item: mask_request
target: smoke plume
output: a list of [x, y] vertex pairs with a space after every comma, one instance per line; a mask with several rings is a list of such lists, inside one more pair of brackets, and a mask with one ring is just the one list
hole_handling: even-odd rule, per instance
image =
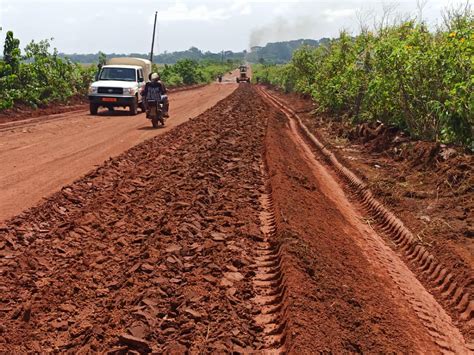
[[252, 30], [249, 41], [250, 48], [257, 46], [262, 46], [269, 42], [285, 41], [304, 38], [316, 38], [321, 29], [321, 24], [316, 17], [305, 16], [304, 17], [300, 17], [290, 20], [283, 17], [280, 17], [276, 19], [271, 23], [261, 27]]

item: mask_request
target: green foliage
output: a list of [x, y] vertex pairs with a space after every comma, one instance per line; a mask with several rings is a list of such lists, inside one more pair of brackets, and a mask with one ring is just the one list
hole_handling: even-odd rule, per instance
[[98, 65], [99, 71], [105, 64], [106, 66], [106, 58], [107, 58], [106, 54], [100, 51], [99, 50], [98, 57]]
[[342, 32], [338, 38], [316, 48], [302, 47], [295, 52], [290, 63], [283, 65], [254, 65], [254, 76], [262, 82], [275, 85], [285, 90], [310, 94], [319, 106], [319, 110], [336, 113], [338, 118], [357, 122], [378, 120], [405, 130], [416, 138], [473, 146], [474, 104], [472, 67], [474, 55], [474, 18], [469, 7], [462, 13], [451, 13], [444, 28], [431, 33], [424, 24], [411, 21], [383, 28], [374, 33], [365, 31], [354, 38]]
[[85, 95], [94, 73], [94, 67], [86, 68], [59, 57], [56, 48], [50, 54], [50, 44], [48, 40], [44, 40], [37, 43], [33, 41], [26, 46], [24, 57], [21, 57], [18, 40], [14, 38], [12, 32], [8, 32], [5, 43], [4, 56], [4, 62], [0, 61], [0, 110], [13, 107], [15, 103], [27, 104], [34, 107], [54, 102], [66, 102], [75, 95]]
[[197, 61], [190, 59], [182, 59], [175, 63], [171, 68], [173, 72], [182, 78], [183, 83], [187, 85], [199, 83], [205, 81], [199, 68], [199, 64]]
[[[170, 52], [165, 52], [160, 54], [154, 55], [153, 60], [154, 63], [169, 64], [174, 64], [178, 61], [184, 59], [190, 59], [198, 61], [210, 61], [217, 62], [223, 60], [240, 61], [244, 60], [246, 53], [245, 51], [241, 52], [226, 51], [222, 52], [214, 53], [207, 51], [202, 51], [192, 46], [190, 49], [182, 51]], [[101, 52], [93, 54], [68, 54], [60, 53], [60, 57], [68, 57], [74, 62], [86, 64], [95, 63], [99, 61]], [[141, 53], [132, 53], [128, 54], [118, 53], [108, 53], [106, 56], [110, 58], [115, 57], [131, 57], [149, 59], [149, 54]]]
[[285, 92], [290, 92], [295, 90], [296, 81], [294, 67], [292, 64], [282, 65], [276, 65], [256, 64], [252, 66], [253, 74], [253, 82], [267, 83], [273, 85], [277, 86], [285, 90]]
[[4, 46], [3, 59], [6, 65], [3, 69], [10, 74], [14, 74], [18, 73], [20, 62], [21, 53], [19, 47], [19, 40], [14, 38], [12, 31], [7, 31], [6, 37]]
[[190, 59], [182, 59], [177, 61], [174, 65], [165, 64], [162, 68], [154, 64], [154, 71], [159, 71], [163, 81], [169, 86], [176, 86], [197, 84], [204, 83], [208, 83], [215, 80], [219, 74], [223, 74], [235, 68], [239, 63], [228, 59], [226, 62], [209, 61], [198, 61]]

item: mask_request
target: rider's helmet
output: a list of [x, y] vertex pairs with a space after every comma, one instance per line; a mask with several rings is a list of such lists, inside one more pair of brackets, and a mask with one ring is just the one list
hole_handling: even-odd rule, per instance
[[152, 73], [151, 76], [151, 78], [149, 78], [153, 81], [158, 81], [160, 78], [159, 74], [155, 72], [156, 73]]

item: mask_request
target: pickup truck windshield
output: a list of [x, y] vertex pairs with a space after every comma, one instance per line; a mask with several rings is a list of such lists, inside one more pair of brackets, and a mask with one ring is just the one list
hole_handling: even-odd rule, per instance
[[134, 69], [128, 68], [102, 68], [100, 75], [99, 80], [107, 80], [128, 81], [136, 81], [136, 73]]

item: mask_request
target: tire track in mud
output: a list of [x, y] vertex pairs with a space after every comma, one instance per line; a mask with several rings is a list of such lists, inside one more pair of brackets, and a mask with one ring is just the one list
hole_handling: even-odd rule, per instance
[[[309, 131], [304, 125], [296, 113], [279, 102], [277, 98], [260, 88], [260, 93], [271, 104], [285, 113], [290, 121], [293, 132], [297, 135], [301, 132], [304, 138], [312, 144], [321, 152], [325, 159], [349, 185], [358, 197], [364, 209], [375, 218], [381, 229], [407, 257], [408, 261], [422, 274], [422, 280], [429, 283], [445, 301], [454, 306], [459, 313], [460, 321], [472, 324], [474, 309], [474, 302], [463, 286], [458, 286], [453, 280], [454, 270], [448, 270], [435, 261], [434, 257], [422, 246], [418, 244], [413, 236], [400, 220], [375, 199], [364, 183], [338, 161], [334, 154], [321, 144]], [[470, 338], [467, 344], [447, 313], [435, 299], [419, 282], [409, 282], [410, 277], [414, 277], [410, 271], [381, 238], [368, 234], [362, 234], [368, 248], [366, 253], [375, 253], [378, 262], [386, 269], [405, 297], [440, 349], [444, 352], [462, 353], [474, 351], [474, 344]], [[467, 285], [472, 281], [467, 280]]]
[[287, 299], [284, 270], [282, 257], [281, 246], [276, 238], [277, 232], [277, 221], [275, 215], [271, 191], [271, 185], [268, 179], [266, 164], [262, 164], [261, 171], [265, 187], [265, 191], [260, 198], [260, 203], [262, 210], [260, 214], [261, 228], [263, 239], [257, 243], [255, 260], [256, 274], [253, 283], [256, 295], [254, 300], [262, 312], [256, 317], [256, 323], [263, 327], [265, 350], [275, 353], [282, 353], [286, 352], [285, 342], [286, 340], [286, 309]]
[[240, 89], [206, 113], [161, 136], [138, 145], [52, 196], [44, 203], [6, 222], [0, 231], [0, 315], [5, 321], [1, 329], [0, 350], [8, 352], [51, 351], [124, 353], [128, 351], [149, 352], [248, 352], [282, 348], [284, 340], [280, 323], [282, 279], [278, 253], [272, 240], [272, 210], [262, 168], [266, 112], [252, 90]]

